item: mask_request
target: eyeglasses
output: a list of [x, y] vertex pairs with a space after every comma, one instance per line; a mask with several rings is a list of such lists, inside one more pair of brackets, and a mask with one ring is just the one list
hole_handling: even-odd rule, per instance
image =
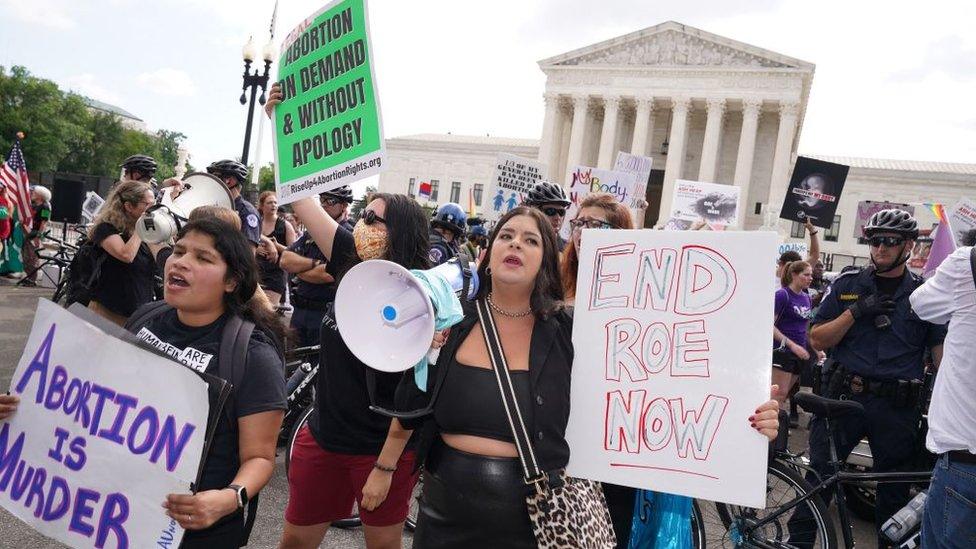
[[550, 217], [565, 217], [567, 211], [565, 208], [553, 207], [543, 207], [539, 209], [547, 216]]
[[366, 225], [372, 225], [377, 222], [381, 223], [386, 224], [386, 220], [378, 215], [372, 210], [366, 210], [363, 216], [363, 220]]
[[891, 248], [902, 245], [905, 241], [904, 237], [896, 236], [873, 236], [868, 241], [870, 246], [875, 248], [883, 246]]
[[580, 230], [584, 228], [597, 229], [616, 229], [617, 227], [611, 223], [606, 221], [595, 219], [578, 219], [570, 220], [570, 226], [575, 230]]

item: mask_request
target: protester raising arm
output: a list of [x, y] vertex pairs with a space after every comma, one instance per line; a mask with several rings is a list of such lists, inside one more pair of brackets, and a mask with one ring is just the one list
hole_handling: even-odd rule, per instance
[[811, 222], [808, 217], [805, 223], [805, 228], [809, 236], [810, 242], [807, 261], [811, 265], [820, 259], [820, 241], [818, 237], [819, 230]]

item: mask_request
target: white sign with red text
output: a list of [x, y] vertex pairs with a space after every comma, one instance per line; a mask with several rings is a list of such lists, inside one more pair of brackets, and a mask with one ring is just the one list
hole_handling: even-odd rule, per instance
[[753, 507], [765, 506], [768, 440], [750, 426], [749, 418], [770, 396], [771, 361], [774, 293], [770, 290], [768, 266], [775, 262], [777, 234], [769, 232], [654, 231], [587, 230], [582, 240], [573, 333], [575, 356], [572, 375], [570, 419], [566, 434], [571, 450], [567, 474], [604, 482]]

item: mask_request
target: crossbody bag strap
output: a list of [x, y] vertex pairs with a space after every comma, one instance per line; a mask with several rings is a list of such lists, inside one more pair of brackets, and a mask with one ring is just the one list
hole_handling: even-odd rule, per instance
[[513, 434], [514, 440], [523, 469], [524, 478], [527, 483], [534, 483], [546, 477], [539, 466], [535, 454], [523, 417], [520, 410], [501, 344], [491, 311], [484, 300], [477, 300], [477, 307], [479, 318], [492, 366], [500, 392], [508, 421]]

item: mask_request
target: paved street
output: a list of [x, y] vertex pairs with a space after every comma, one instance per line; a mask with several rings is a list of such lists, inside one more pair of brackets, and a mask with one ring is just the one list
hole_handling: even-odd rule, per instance
[[[50, 295], [50, 290], [39, 290], [15, 288], [3, 284], [0, 288], [0, 387], [8, 387], [29, 330], [38, 298]], [[268, 487], [262, 492], [259, 517], [251, 537], [250, 548], [274, 548], [280, 536], [288, 490], [287, 481], [284, 475], [284, 459], [279, 455], [278, 466]], [[38, 534], [11, 515], [0, 509], [0, 547], [42, 549], [64, 547]], [[332, 530], [321, 547], [336, 548], [364, 547], [361, 531], [357, 530], [348, 531]], [[855, 526], [855, 535], [859, 547], [876, 548], [874, 535], [869, 524], [858, 520]], [[791, 442], [794, 447], [801, 448], [806, 445], [806, 431], [795, 430]], [[404, 547], [411, 547], [411, 537], [408, 533], [404, 538]]]

